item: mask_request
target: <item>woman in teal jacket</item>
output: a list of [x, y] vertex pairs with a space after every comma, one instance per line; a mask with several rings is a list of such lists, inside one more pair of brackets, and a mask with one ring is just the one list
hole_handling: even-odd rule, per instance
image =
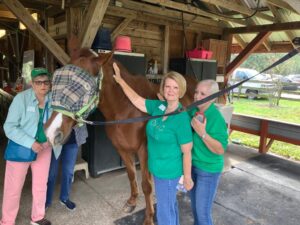
[[32, 88], [22, 92], [15, 96], [9, 110], [4, 126], [4, 130], [7, 137], [18, 144], [30, 148], [37, 153], [37, 157], [35, 161], [29, 162], [17, 162], [7, 160], [6, 165], [2, 211], [2, 218], [0, 222], [1, 225], [14, 225], [18, 211], [23, 186], [29, 166], [31, 168], [32, 176], [32, 191], [33, 199], [31, 217], [31, 225], [51, 225], [51, 222], [45, 219], [45, 207], [47, 183], [52, 148], [48, 143], [43, 129], [43, 125], [49, 117], [51, 113], [50, 105], [47, 103], [50, 98], [50, 93], [49, 93], [51, 81], [49, 72], [43, 68], [36, 68], [31, 71], [32, 83]]

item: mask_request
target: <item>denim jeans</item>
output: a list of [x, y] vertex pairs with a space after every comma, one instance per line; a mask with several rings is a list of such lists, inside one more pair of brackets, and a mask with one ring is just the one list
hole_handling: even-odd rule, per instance
[[155, 191], [157, 202], [156, 214], [157, 216], [158, 225], [179, 225], [179, 215], [177, 199], [176, 197], [177, 191], [176, 187], [178, 183], [180, 177], [173, 179], [161, 179], [154, 176], [153, 175], [154, 179], [155, 187]]
[[71, 144], [67, 144], [63, 145], [62, 151], [58, 159], [56, 159], [53, 152], [52, 153], [51, 161], [50, 166], [48, 182], [47, 186], [47, 193], [46, 206], [50, 206], [52, 202], [52, 199], [55, 188], [56, 179], [58, 172], [58, 168], [60, 160], [61, 162], [62, 168], [61, 187], [60, 196], [60, 200], [65, 201], [69, 199], [69, 195], [71, 188], [74, 171], [74, 167], [76, 162], [78, 150], [78, 145], [75, 143], [69, 143]]
[[212, 206], [216, 193], [221, 173], [212, 173], [203, 171], [195, 167], [192, 167], [192, 178], [194, 182], [194, 186], [190, 193], [192, 210], [194, 218], [194, 225], [213, 225], [212, 217], [211, 214]]

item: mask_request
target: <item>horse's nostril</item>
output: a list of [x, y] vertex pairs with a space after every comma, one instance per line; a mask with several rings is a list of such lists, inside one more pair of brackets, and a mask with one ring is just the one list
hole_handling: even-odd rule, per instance
[[56, 135], [54, 139], [54, 145], [60, 145], [63, 139], [63, 134], [60, 130]]

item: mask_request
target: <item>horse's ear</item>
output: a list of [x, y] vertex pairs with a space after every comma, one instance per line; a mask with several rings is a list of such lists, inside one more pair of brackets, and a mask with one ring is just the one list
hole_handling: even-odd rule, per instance
[[115, 51], [112, 51], [108, 53], [100, 53], [98, 57], [99, 60], [98, 61], [100, 65], [103, 65], [112, 60], [114, 52]]
[[78, 37], [74, 35], [71, 35], [68, 39], [68, 48], [71, 60], [72, 61], [78, 59], [80, 55], [80, 41]]

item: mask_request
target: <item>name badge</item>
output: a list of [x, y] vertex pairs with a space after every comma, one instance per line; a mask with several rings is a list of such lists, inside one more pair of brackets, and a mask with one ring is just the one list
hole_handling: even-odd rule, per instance
[[166, 107], [162, 104], [158, 107], [161, 111], [165, 111]]
[[33, 106], [28, 106], [27, 108], [27, 112], [35, 112], [35, 107]]

